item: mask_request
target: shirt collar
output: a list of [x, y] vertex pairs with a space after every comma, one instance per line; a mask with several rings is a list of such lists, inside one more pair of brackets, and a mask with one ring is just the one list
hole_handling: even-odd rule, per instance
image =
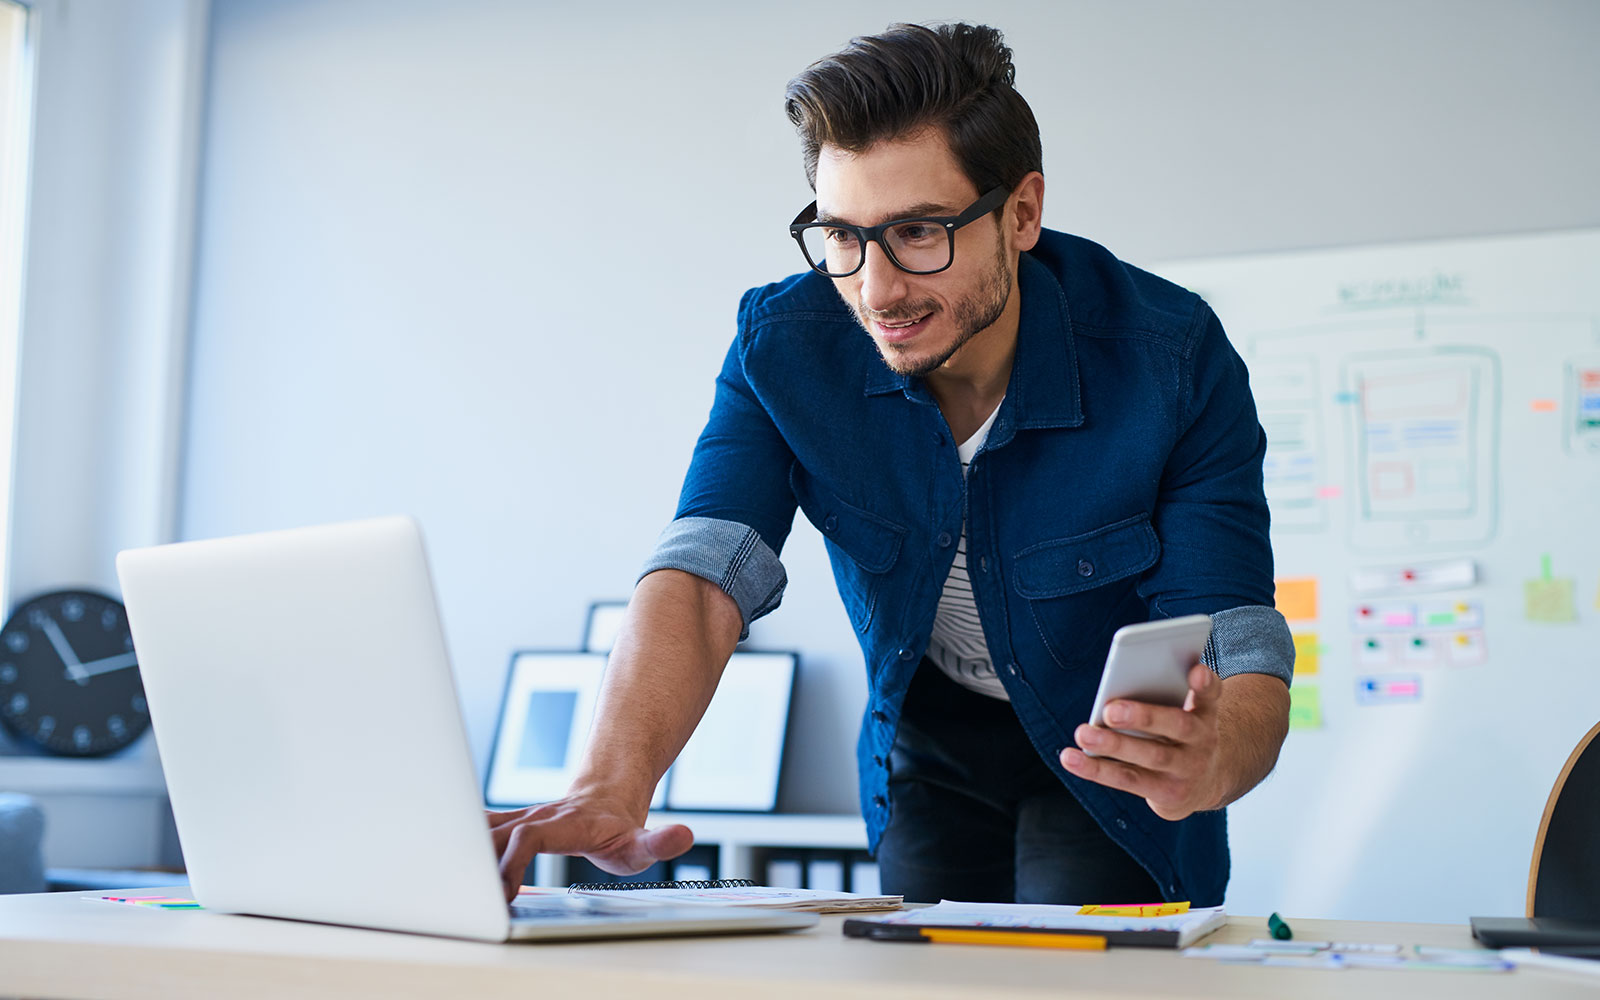
[[[1078, 427], [1084, 423], [1074, 339], [1067, 301], [1059, 282], [1046, 266], [1023, 252], [1018, 261], [1018, 290], [1021, 297], [1017, 351], [1002, 413], [991, 433], [991, 447], [1005, 442], [1016, 428]], [[865, 395], [877, 395], [897, 391], [918, 402], [932, 402], [922, 378], [897, 374], [879, 359], [869, 369], [865, 382]]]

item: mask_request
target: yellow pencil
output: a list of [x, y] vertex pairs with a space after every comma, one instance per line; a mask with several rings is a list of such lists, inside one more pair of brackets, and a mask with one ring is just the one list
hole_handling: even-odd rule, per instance
[[929, 942], [1084, 950], [1105, 950], [1107, 946], [1106, 939], [1102, 936], [1041, 932], [990, 930], [938, 929], [925, 927], [920, 929], [921, 935]]

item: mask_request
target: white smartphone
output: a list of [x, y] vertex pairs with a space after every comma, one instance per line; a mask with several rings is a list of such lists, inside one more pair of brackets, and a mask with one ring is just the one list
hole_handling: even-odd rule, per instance
[[[1210, 616], [1199, 614], [1124, 626], [1114, 634], [1090, 718], [1091, 725], [1104, 726], [1104, 709], [1111, 701], [1122, 699], [1181, 708], [1189, 691], [1188, 672], [1200, 660], [1210, 635], [1211, 623]], [[1148, 734], [1129, 730], [1115, 730], [1128, 735], [1149, 739]]]

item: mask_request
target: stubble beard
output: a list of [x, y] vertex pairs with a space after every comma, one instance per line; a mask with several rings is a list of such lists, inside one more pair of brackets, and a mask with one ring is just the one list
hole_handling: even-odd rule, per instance
[[[873, 338], [886, 365], [897, 374], [904, 376], [923, 377], [937, 370], [976, 335], [999, 320], [1010, 296], [1014, 279], [1002, 245], [997, 250], [988, 279], [972, 294], [954, 304], [952, 316], [958, 334], [946, 349], [935, 355], [920, 359], [904, 356], [895, 345], [886, 345]], [[853, 311], [860, 325], [872, 335], [868, 317], [881, 322], [894, 322], [916, 318], [938, 309], [933, 300], [925, 300], [882, 313], [873, 313], [857, 303], [852, 303]]]

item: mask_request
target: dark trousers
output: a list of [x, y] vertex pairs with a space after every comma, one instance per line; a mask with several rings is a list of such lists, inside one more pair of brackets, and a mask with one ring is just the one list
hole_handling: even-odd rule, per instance
[[891, 819], [877, 850], [883, 890], [921, 903], [941, 900], [1044, 903], [1144, 903], [1163, 898], [1150, 875], [1101, 829], [1039, 757], [1009, 703], [973, 692], [950, 679], [930, 661], [923, 660], [908, 692], [890, 762]]

